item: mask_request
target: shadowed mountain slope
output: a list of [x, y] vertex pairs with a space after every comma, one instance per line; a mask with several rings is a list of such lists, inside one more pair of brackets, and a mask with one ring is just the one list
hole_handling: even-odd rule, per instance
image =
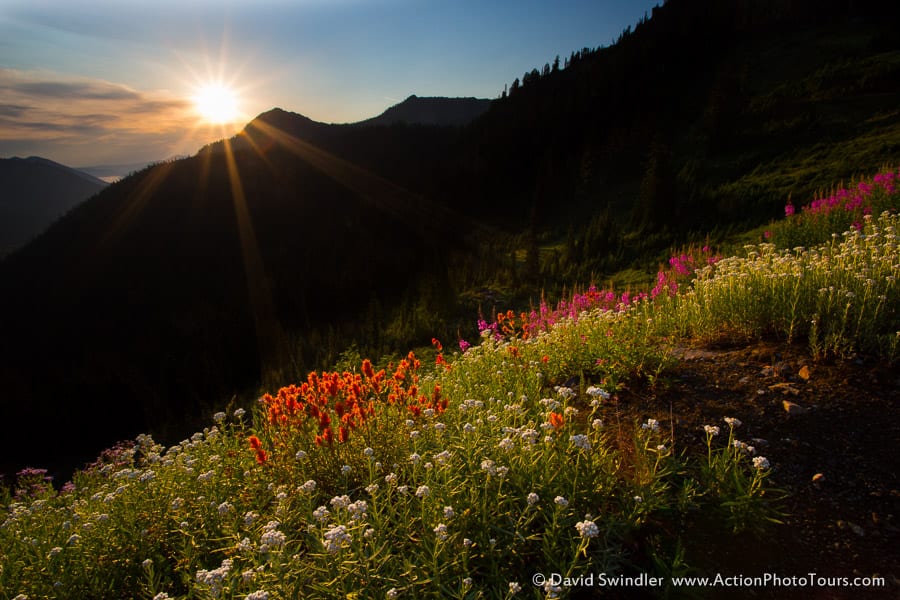
[[106, 183], [88, 174], [40, 157], [0, 159], [0, 257], [24, 244], [73, 207], [104, 188]]
[[608, 277], [625, 267], [646, 268], [671, 246], [753, 227], [779, 214], [789, 194], [808, 200], [819, 186], [900, 161], [900, 53], [895, 12], [876, 12], [866, 2], [740, 2], [670, 0], [611, 47], [576, 51], [561, 64], [528, 73], [466, 127], [415, 125], [326, 125], [277, 108], [260, 115], [239, 136], [204, 147], [196, 156], [148, 167], [112, 185], [68, 213], [39, 238], [0, 262], [0, 332], [0, 404], [9, 448], [3, 469], [32, 464], [64, 469], [76, 466], [116, 440], [149, 430], [167, 443], [176, 442], [235, 394], [247, 401], [263, 386], [270, 389], [303, 376], [303, 371], [330, 366], [353, 343], [372, 358], [468, 333], [478, 313], [527, 303], [541, 293]]

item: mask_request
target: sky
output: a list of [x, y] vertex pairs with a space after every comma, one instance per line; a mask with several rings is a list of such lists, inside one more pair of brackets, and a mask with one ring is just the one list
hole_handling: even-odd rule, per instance
[[[328, 124], [354, 122], [374, 116], [411, 95], [496, 98], [516, 77], [581, 48], [610, 45], [624, 29], [648, 13], [659, 0], [197, 0], [0, 0], [0, 158], [38, 155], [73, 167], [143, 163], [196, 153], [204, 144], [232, 135], [259, 114], [276, 106]], [[232, 92], [234, 108], [226, 123], [212, 123], [200, 113], [195, 100], [209, 83]]]

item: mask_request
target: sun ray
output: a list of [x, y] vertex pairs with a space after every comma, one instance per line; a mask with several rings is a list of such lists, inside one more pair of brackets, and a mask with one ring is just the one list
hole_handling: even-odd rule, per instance
[[259, 354], [261, 374], [265, 379], [271, 371], [276, 373], [285, 366], [279, 362], [286, 356], [285, 348], [286, 337], [278, 320], [269, 284], [265, 274], [264, 262], [260, 252], [236, 160], [230, 140], [223, 140], [225, 161], [229, 179], [248, 289], [250, 309], [256, 333]]

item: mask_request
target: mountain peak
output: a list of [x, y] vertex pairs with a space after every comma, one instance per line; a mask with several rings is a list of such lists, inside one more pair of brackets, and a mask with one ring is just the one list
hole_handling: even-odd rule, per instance
[[412, 94], [400, 103], [390, 107], [378, 116], [356, 123], [356, 125], [392, 125], [400, 123], [426, 125], [449, 126], [461, 126], [467, 124], [485, 112], [491, 104], [491, 100], [471, 97], [458, 98], [438, 97], [422, 97]]

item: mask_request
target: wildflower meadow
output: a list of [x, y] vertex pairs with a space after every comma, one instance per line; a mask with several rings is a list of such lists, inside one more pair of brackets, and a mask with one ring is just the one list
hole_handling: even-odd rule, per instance
[[426, 364], [414, 353], [382, 366], [366, 360], [343, 371], [311, 373], [305, 381], [266, 393], [255, 406], [215, 413], [204, 430], [167, 448], [145, 435], [110, 450], [57, 490], [40, 469], [28, 469], [0, 493], [0, 598], [288, 599], [293, 598], [556, 598], [571, 591], [552, 582], [534, 585], [536, 570], [575, 578], [595, 573], [678, 575], [688, 571], [684, 556], [697, 515], [717, 523], [723, 536], [776, 531], [782, 514], [776, 468], [744, 434], [746, 417], [726, 411], [699, 432], [706, 451], [690, 453], [673, 439], [673, 423], [652, 416], [637, 422], [606, 422], [600, 412], [630, 379], [657, 380], [676, 360], [677, 345], [724, 336], [806, 342], [816, 356], [867, 352], [896, 362], [900, 337], [900, 303], [896, 171], [887, 171], [819, 204], [790, 209], [785, 219], [771, 225], [763, 242], [726, 258], [707, 248], [677, 254], [650, 290], [634, 292], [587, 290], [553, 306], [543, 303], [533, 311], [504, 312], [480, 323], [480, 340], [462, 340], [453, 352], [434, 339], [437, 359]]

